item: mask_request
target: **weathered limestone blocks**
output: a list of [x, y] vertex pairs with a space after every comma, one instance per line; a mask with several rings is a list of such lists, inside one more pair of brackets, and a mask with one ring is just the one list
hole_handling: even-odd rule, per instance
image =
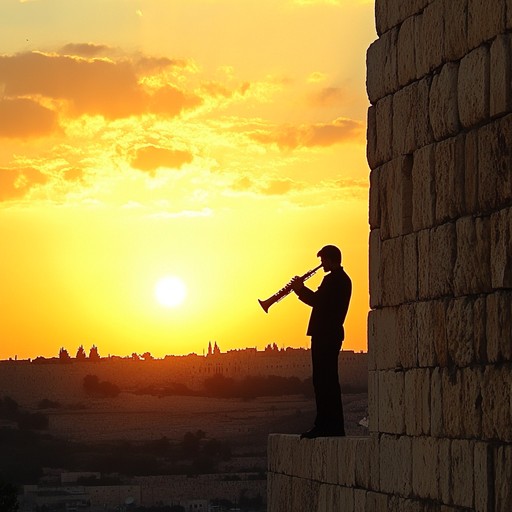
[[468, 45], [470, 49], [474, 48], [491, 39], [505, 31], [506, 19], [506, 0], [468, 0]]
[[415, 150], [428, 144], [433, 141], [433, 136], [429, 118], [429, 106], [430, 77], [426, 77], [403, 88], [394, 94], [393, 99], [393, 154], [397, 156], [411, 153]]
[[501, 34], [493, 42], [490, 49], [490, 115], [493, 116], [504, 114], [512, 110], [512, 92], [511, 85], [512, 81], [511, 58], [511, 50], [510, 35], [506, 34]]
[[378, 396], [379, 400], [378, 407], [379, 432], [394, 434], [401, 434], [405, 433], [405, 372], [401, 370], [378, 371]]
[[415, 231], [432, 227], [435, 219], [435, 204], [436, 204], [434, 171], [435, 167], [434, 152], [434, 145], [427, 145], [415, 152], [413, 156], [412, 177], [412, 193], [413, 197], [412, 226]]
[[405, 426], [407, 434], [413, 436], [428, 435], [430, 432], [431, 415], [430, 417], [431, 385], [430, 381], [431, 369], [414, 369], [410, 370], [405, 373], [405, 379], [404, 390], [405, 396], [404, 400], [405, 404]]
[[489, 49], [485, 46], [480, 46], [464, 57], [460, 62], [458, 77], [458, 104], [460, 120], [463, 127], [467, 128], [475, 125], [485, 120], [489, 117], [489, 90], [490, 77], [489, 73], [490, 63]]
[[376, 22], [376, 26], [378, 34], [381, 35], [391, 28], [399, 24], [410, 16], [411, 16], [423, 10], [431, 0], [409, 0], [407, 3], [399, 0], [376, 0], [375, 4]]
[[512, 288], [512, 208], [507, 208], [494, 213], [491, 217], [490, 227], [491, 233], [491, 259], [492, 263], [491, 270], [491, 279], [493, 289], [506, 288]]
[[420, 15], [416, 17], [415, 47], [417, 75], [418, 78], [422, 77], [438, 67], [445, 62], [445, 37], [444, 2], [434, 1], [428, 4]]
[[458, 63], [450, 62], [443, 66], [439, 74], [435, 75], [432, 81], [429, 102], [429, 115], [435, 140], [439, 140], [457, 134], [460, 128], [458, 106], [458, 71], [459, 67]]
[[491, 289], [491, 240], [490, 231], [491, 223], [488, 217], [477, 218], [469, 217], [462, 217], [457, 220], [456, 225], [457, 247], [457, 254], [454, 272], [454, 292], [456, 296], [483, 293], [489, 293]]
[[492, 363], [498, 363], [506, 361], [512, 361], [512, 291], [499, 291], [486, 296], [486, 330], [485, 332], [487, 353], [486, 354], [488, 361]]
[[487, 366], [482, 378], [482, 400], [481, 404], [482, 414], [482, 434], [484, 439], [498, 439], [502, 441], [510, 442], [512, 438], [511, 400], [512, 382], [512, 373], [510, 364], [500, 366]]
[[380, 214], [380, 219], [381, 235], [383, 239], [391, 238], [408, 233], [412, 228], [412, 183], [411, 178], [412, 162], [412, 158], [406, 156], [395, 159], [379, 168], [379, 203], [382, 207]]
[[411, 438], [407, 436], [390, 436], [385, 434], [380, 437], [379, 455], [380, 475], [380, 490], [392, 494], [396, 494], [406, 497], [411, 494], [412, 484], [412, 449]]
[[398, 64], [397, 47], [398, 29], [387, 31], [381, 38], [371, 44], [367, 51], [367, 61], [368, 65], [367, 78], [367, 89], [370, 101], [374, 104], [383, 97], [396, 91], [398, 87]]
[[512, 502], [512, 446], [508, 445], [498, 447], [495, 457], [496, 458], [495, 463], [495, 512], [504, 512], [510, 510], [510, 505]]
[[468, 50], [467, 27], [468, 0], [451, 0], [443, 2], [444, 7], [445, 33], [445, 56], [448, 61], [454, 61], [458, 60], [466, 54]]

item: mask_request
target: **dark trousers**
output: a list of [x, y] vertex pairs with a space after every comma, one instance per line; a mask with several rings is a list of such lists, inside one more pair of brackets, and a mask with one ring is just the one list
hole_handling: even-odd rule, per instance
[[320, 336], [313, 336], [311, 339], [311, 346], [313, 377], [313, 383], [315, 395], [317, 413], [315, 421], [315, 426], [321, 429], [332, 430], [344, 434], [344, 420], [338, 372], [338, 358], [342, 343], [341, 340]]

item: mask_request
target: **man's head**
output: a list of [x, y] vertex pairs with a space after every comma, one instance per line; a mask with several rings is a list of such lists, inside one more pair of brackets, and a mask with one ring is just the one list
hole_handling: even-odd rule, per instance
[[322, 266], [323, 264], [324, 271], [328, 272], [340, 266], [342, 259], [342, 255], [340, 249], [333, 245], [325, 245], [316, 255], [321, 258]]

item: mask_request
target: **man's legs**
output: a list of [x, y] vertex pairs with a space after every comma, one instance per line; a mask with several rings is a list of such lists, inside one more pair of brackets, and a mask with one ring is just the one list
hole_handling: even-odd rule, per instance
[[313, 337], [311, 345], [313, 376], [313, 382], [315, 393], [317, 412], [315, 426], [319, 429], [340, 435], [344, 435], [344, 420], [338, 372], [338, 358], [341, 345], [341, 341], [324, 338]]

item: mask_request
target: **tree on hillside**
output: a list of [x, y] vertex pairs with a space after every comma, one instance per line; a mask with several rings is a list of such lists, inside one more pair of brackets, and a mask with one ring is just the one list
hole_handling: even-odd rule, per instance
[[86, 360], [87, 356], [86, 357], [86, 353], [83, 347], [83, 345], [80, 345], [77, 351], [76, 355], [76, 359], [81, 361]]
[[93, 345], [90, 350], [89, 355], [89, 360], [94, 361], [98, 361], [100, 360], [100, 356], [97, 348], [96, 345]]
[[71, 359], [67, 350], [63, 347], [61, 347], [59, 353], [59, 360], [62, 362], [67, 362], [71, 360]]

